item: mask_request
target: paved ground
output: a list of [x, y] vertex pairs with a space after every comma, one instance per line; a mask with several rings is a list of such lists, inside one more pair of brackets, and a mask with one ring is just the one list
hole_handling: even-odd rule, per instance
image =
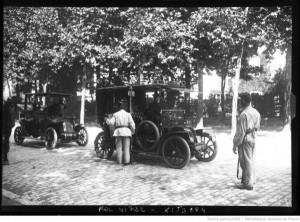
[[100, 160], [94, 152], [93, 141], [99, 131], [99, 127], [88, 128], [90, 139], [89, 144], [85, 147], [78, 147], [76, 143], [64, 144], [59, 144], [55, 150], [47, 150], [42, 141], [31, 139], [25, 140], [22, 146], [15, 145], [11, 136], [12, 145], [9, 157], [11, 165], [3, 166], [2, 205], [14, 205], [18, 204], [31, 205], [194, 205], [217, 206], [272, 206], [291, 207], [291, 137], [290, 132], [260, 131], [257, 143], [257, 185], [253, 191], [241, 190], [236, 189], [234, 185], [238, 183], [236, 176], [237, 156], [232, 153], [232, 144], [228, 130], [214, 128], [214, 130], [208, 128], [209, 132], [216, 133], [219, 149], [218, 156], [211, 162], [200, 162], [193, 157], [187, 166], [179, 170], [168, 168], [161, 158], [154, 156], [135, 154], [134, 158], [135, 164], [124, 167], [117, 165], [115, 154], [111, 160]]

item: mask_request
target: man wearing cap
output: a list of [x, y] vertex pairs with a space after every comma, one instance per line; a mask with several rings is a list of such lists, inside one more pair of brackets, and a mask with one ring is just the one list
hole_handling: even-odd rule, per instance
[[126, 111], [127, 107], [128, 107], [126, 98], [122, 98], [117, 104], [119, 111], [113, 114], [113, 116], [109, 119], [106, 118], [106, 123], [115, 126], [115, 130], [112, 136], [116, 138], [115, 142], [116, 144], [117, 156], [117, 160], [118, 164], [122, 164], [123, 155], [122, 154], [122, 150], [124, 150], [124, 165], [128, 165], [130, 162], [130, 139], [132, 135], [135, 131], [135, 124], [131, 115], [131, 114]]
[[238, 189], [242, 189], [253, 190], [256, 181], [255, 168], [255, 161], [256, 149], [255, 145], [256, 139], [256, 132], [260, 127], [260, 122], [261, 118], [259, 113], [256, 109], [251, 106], [251, 95], [248, 93], [244, 93], [240, 95], [239, 100], [241, 106], [243, 110], [239, 117], [237, 124], [237, 129], [233, 141], [233, 151], [236, 155], [238, 149], [238, 157], [239, 161], [242, 171], [242, 184], [237, 186]]

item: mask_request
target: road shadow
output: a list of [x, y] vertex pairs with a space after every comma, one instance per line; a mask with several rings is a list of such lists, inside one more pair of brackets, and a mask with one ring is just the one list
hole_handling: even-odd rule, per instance
[[[25, 140], [22, 145], [19, 145], [20, 147], [33, 148], [39, 149], [46, 148], [45, 143], [44, 141], [41, 141], [38, 139], [34, 141], [27, 141]], [[53, 149], [64, 148], [74, 148], [74, 146], [78, 146], [77, 144], [69, 143], [57, 143], [57, 146]]]

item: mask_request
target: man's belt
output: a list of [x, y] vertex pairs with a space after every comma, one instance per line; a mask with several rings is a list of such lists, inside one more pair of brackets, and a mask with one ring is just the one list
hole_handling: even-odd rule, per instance
[[127, 125], [122, 125], [114, 127], [117, 129], [120, 128], [129, 128], [129, 126]]
[[246, 134], [246, 135], [257, 131], [257, 128], [252, 128], [254, 129], [248, 129], [245, 134]]

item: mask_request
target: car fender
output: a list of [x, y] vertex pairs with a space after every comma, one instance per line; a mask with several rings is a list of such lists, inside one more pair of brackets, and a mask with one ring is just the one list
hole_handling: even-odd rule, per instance
[[24, 121], [22, 120], [19, 121], [19, 122], [21, 129], [22, 135], [25, 135], [26, 134], [26, 130]]
[[74, 131], [77, 132], [80, 128], [85, 127], [84, 124], [78, 124], [74, 127]]

